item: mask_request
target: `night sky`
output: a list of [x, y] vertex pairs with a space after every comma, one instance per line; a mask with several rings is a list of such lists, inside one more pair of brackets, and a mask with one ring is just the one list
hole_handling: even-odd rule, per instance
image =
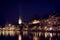
[[28, 21], [34, 17], [34, 15], [38, 15], [41, 19], [43, 16], [49, 15], [55, 13], [59, 14], [60, 12], [60, 2], [57, 0], [50, 0], [49, 2], [49, 0], [35, 1], [29, 1], [27, 0], [23, 1], [25, 0], [20, 1], [16, 0], [12, 1], [10, 0], [11, 1], [7, 0], [6, 0], [4, 1], [0, 1], [0, 25], [2, 25], [6, 23], [7, 22], [11, 23], [16, 24], [19, 16], [22, 16], [20, 17], [24, 20], [22, 21]]

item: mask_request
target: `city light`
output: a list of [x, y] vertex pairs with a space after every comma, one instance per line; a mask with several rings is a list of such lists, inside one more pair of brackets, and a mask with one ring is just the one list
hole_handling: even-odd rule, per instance
[[31, 23], [36, 24], [41, 22], [39, 20], [35, 20]]
[[20, 25], [22, 22], [22, 20], [20, 16], [18, 22]]
[[[21, 17], [19, 17], [18, 22], [20, 25], [16, 25], [10, 24], [7, 25], [7, 23], [4, 27], [0, 27], [0, 31], [18, 31], [16, 30], [25, 31], [29, 31], [27, 30], [32, 31], [60, 31], [60, 25], [58, 23], [60, 23], [60, 22], [58, 22], [58, 18], [54, 17], [53, 20], [51, 17], [47, 19], [42, 20], [44, 19], [40, 20], [33, 20], [29, 22], [25, 23], [27, 22], [23, 22], [23, 26], [22, 24], [22, 20]], [[22, 28], [19, 26], [22, 25]], [[32, 24], [29, 24], [30, 23]], [[27, 28], [27, 26], [28, 26], [28, 27]], [[4, 33], [3, 32], [3, 34], [4, 34]]]
[[11, 26], [11, 24], [7, 25], [10, 26]]

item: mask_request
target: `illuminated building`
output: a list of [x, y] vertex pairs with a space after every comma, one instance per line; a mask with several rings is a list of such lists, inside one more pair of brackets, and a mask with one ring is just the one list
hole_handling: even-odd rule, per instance
[[60, 17], [53, 16], [49, 16], [47, 19], [35, 20], [37, 19], [27, 22], [22, 22], [21, 16], [20, 18], [19, 16], [18, 23], [19, 24], [17, 28], [17, 25], [7, 24], [2, 28], [0, 28], [0, 30], [40, 30], [47, 31], [56, 30], [60, 30]]
[[18, 24], [22, 24], [22, 20], [21, 17], [19, 17]]

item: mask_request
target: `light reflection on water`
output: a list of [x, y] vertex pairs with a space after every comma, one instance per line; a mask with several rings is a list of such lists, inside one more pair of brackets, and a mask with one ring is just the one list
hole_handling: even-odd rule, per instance
[[38, 40], [40, 39], [36, 36], [33, 36], [33, 40]]
[[22, 40], [22, 36], [19, 34], [18, 36], [18, 40]]
[[0, 36], [2, 35], [5, 36], [9, 36], [7, 35], [14, 36], [15, 34], [19, 34], [21, 32], [17, 31], [0, 31]]
[[[3, 36], [11, 36], [15, 37], [16, 34], [18, 38], [15, 40], [60, 40], [60, 33], [56, 33], [46, 32], [34, 32], [22, 31], [24, 32], [16, 31], [0, 31], [0, 37]], [[15, 39], [15, 38], [14, 37], [14, 39]]]

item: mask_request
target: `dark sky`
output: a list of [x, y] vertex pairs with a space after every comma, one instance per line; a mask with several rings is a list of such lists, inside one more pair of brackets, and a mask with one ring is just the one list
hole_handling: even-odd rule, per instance
[[57, 0], [50, 0], [49, 2], [49, 0], [35, 1], [29, 1], [27, 0], [23, 1], [25, 0], [20, 1], [16, 0], [12, 1], [10, 0], [6, 0], [4, 1], [0, 1], [0, 24], [3, 24], [7, 22], [13, 23], [17, 23], [17, 20], [19, 16], [21, 16], [23, 20], [24, 21], [28, 21], [34, 17], [34, 15], [38, 15], [39, 17], [43, 17], [43, 16], [55, 13], [60, 13], [60, 2]]

